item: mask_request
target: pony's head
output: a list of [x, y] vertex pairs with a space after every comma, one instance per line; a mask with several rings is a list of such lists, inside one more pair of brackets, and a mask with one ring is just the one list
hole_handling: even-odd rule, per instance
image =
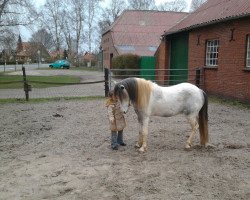
[[127, 113], [129, 107], [130, 101], [129, 95], [124, 85], [120, 84], [116, 84], [114, 89], [114, 93], [116, 97], [120, 103], [122, 112]]
[[116, 84], [115, 85], [114, 90], [114, 94], [117, 98], [121, 105], [121, 107], [122, 111], [126, 113], [130, 104], [130, 100], [136, 110], [140, 110], [144, 111], [147, 109], [152, 89], [152, 82], [148, 81], [144, 79], [136, 78], [127, 78]]
[[130, 101], [134, 102], [135, 101], [136, 89], [136, 80], [133, 78], [128, 78], [126, 79], [125, 79], [120, 82], [115, 84], [114, 90], [114, 94], [117, 98], [121, 105], [121, 108], [124, 113], [126, 113], [128, 110], [130, 103]]

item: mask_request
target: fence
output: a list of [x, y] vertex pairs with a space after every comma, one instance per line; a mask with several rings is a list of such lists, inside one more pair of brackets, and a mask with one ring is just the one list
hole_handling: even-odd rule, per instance
[[[9, 82], [1, 80], [0, 79], [0, 83], [2, 86], [0, 90], [0, 99], [21, 99], [25, 98], [27, 100], [37, 98], [56, 98], [75, 97], [98, 96], [104, 96], [104, 75], [102, 71], [97, 71], [73, 70], [28, 70], [26, 71], [24, 67], [22, 71], [13, 72], [10, 74], [22, 75], [22, 79], [20, 81], [20, 75], [18, 81], [13, 81]], [[75, 83], [71, 82], [62, 83], [58, 82], [40, 81], [35, 77], [40, 76], [55, 76], [60, 75], [75, 76], [80, 77], [80, 82]], [[43, 87], [37, 87], [37, 84], [43, 84]], [[7, 84], [9, 86], [3, 86]], [[9, 89], [3, 89], [7, 87]], [[33, 75], [32, 77], [29, 75]]]
[[122, 79], [130, 77], [135, 77], [142, 78], [153, 81], [162, 86], [166, 86], [173, 85], [183, 82], [189, 82], [194, 84], [201, 88], [203, 88], [204, 84], [204, 74], [203, 69], [202, 67], [194, 70], [182, 69], [105, 69], [105, 96], [107, 96], [109, 90], [113, 88], [114, 87], [114, 83]]
[[[4, 82], [0, 81], [1, 84], [18, 84], [18, 88], [22, 87], [22, 89], [1, 89], [0, 95], [0, 99], [4, 99], [8, 98], [15, 99], [21, 99], [25, 98], [27, 101], [31, 98], [35, 98], [72, 97], [100, 96], [107, 96], [109, 90], [113, 88], [115, 80], [117, 82], [122, 79], [129, 77], [138, 77], [147, 79], [157, 83], [160, 85], [173, 85], [182, 82], [187, 81], [195, 84], [202, 88], [203, 84], [203, 73], [202, 68], [192, 71], [184, 69], [180, 70], [172, 70], [166, 69], [162, 70], [154, 69], [109, 69], [105, 68], [104, 73], [100, 71], [91, 72], [74, 70], [32, 70], [27, 72], [39, 73], [37, 72], [45, 72], [49, 73], [54, 72], [61, 74], [68, 75], [80, 76], [84, 80], [79, 83], [65, 83], [56, 82], [56, 87], [54, 82], [47, 82], [35, 80], [30, 78], [29, 75], [27, 76], [25, 66], [22, 69], [22, 80], [15, 81], [9, 82]], [[35, 84], [42, 84], [46, 85], [45, 88], [37, 88]], [[48, 75], [53, 75], [51, 74], [45, 74]]]
[[[0, 77], [0, 99], [20, 99], [53, 98], [64, 98], [98, 96], [107, 96], [109, 90], [113, 89], [115, 80], [117, 82], [128, 77], [136, 77], [148, 79], [160, 85], [164, 86], [173, 85], [182, 82], [189, 82], [194, 84], [206, 91], [209, 94], [231, 99], [235, 99], [244, 102], [249, 102], [249, 84], [248, 79], [242, 79], [236, 73], [228, 78], [228, 74], [216, 74], [210, 70], [208, 71], [201, 67], [194, 70], [181, 69], [177, 70], [165, 69], [121, 69], [104, 69], [104, 71], [89, 71], [76, 69], [64, 70], [45, 70], [43, 69], [35, 70], [28, 67], [25, 76], [23, 71], [10, 72], [15, 73], [23, 74], [23, 78], [16, 81], [8, 82], [4, 82], [4, 75]], [[56, 76], [61, 74], [59, 73], [65, 73], [64, 75], [81, 77], [81, 81], [76, 83], [60, 83], [42, 82], [37, 80], [37, 74], [30, 78], [30, 72], [38, 73], [42, 73], [40, 76]], [[46, 85], [44, 88], [37, 87], [36, 83], [42, 83]], [[222, 76], [227, 78], [227, 81], [221, 79]], [[6, 84], [11, 84], [11, 87], [4, 85]], [[55, 71], [58, 74], [50, 74]], [[42, 72], [50, 73], [45, 75]], [[206, 81], [205, 78], [204, 73], [206, 76]]]

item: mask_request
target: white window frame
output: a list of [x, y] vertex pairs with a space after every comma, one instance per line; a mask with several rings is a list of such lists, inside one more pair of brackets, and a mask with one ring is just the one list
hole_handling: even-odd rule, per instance
[[246, 60], [246, 67], [249, 68], [250, 68], [250, 35], [248, 35], [247, 38], [247, 45]]
[[218, 61], [219, 45], [219, 39], [214, 39], [212, 40], [207, 40], [206, 45], [206, 56], [205, 65], [208, 67], [217, 67], [218, 65]]

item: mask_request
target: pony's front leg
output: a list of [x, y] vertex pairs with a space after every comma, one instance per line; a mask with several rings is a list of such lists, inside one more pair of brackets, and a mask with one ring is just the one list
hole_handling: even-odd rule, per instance
[[139, 143], [140, 147], [139, 151], [141, 152], [145, 152], [147, 149], [147, 145], [148, 129], [148, 125], [149, 119], [147, 116], [142, 122], [139, 134]]
[[137, 114], [139, 126], [139, 137], [138, 141], [135, 146], [137, 148], [141, 148], [142, 146], [143, 137], [142, 135], [143, 133], [142, 134], [143, 127], [142, 129], [143, 125], [143, 119], [142, 115], [143, 116], [142, 112], [139, 112], [136, 108], [135, 110], [136, 114]]
[[139, 128], [139, 136], [138, 141], [135, 146], [137, 148], [141, 148], [142, 146], [143, 137], [142, 136], [142, 128]]

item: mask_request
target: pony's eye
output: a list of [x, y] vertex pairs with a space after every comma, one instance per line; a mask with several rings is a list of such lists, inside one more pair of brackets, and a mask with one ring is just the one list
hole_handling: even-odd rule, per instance
[[124, 85], [120, 85], [120, 89], [123, 89], [121, 90], [125, 89]]

